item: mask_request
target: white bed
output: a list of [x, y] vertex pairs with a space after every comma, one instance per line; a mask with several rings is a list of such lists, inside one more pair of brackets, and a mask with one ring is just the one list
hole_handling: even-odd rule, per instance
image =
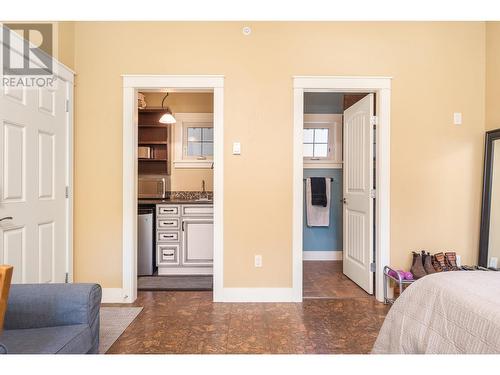
[[457, 272], [444, 272], [426, 276], [409, 286], [390, 309], [377, 338], [372, 353], [377, 354], [447, 354], [500, 353], [500, 272], [474, 271], [461, 271]]

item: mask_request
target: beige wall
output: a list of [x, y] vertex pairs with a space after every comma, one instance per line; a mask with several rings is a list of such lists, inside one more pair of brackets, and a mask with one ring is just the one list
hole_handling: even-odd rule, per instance
[[[75, 68], [77, 72], [75, 150], [75, 275], [76, 281], [99, 281], [105, 287], [121, 287], [122, 95], [121, 74], [221, 74], [225, 75], [224, 214], [224, 282], [227, 287], [290, 287], [292, 280], [292, 75], [376, 75], [393, 77], [391, 148], [391, 263], [397, 267], [409, 267], [411, 250], [454, 250], [462, 255], [463, 263], [474, 263], [477, 257], [483, 136], [485, 117], [485, 23], [346, 23], [262, 23], [218, 22], [196, 23], [96, 23], [76, 22], [75, 27]], [[231, 156], [232, 141], [242, 142], [242, 156]], [[464, 125], [452, 125], [452, 114], [459, 111], [463, 113]], [[263, 268], [253, 268], [253, 254], [263, 254]], [[248, 37], [242, 36], [243, 25], [251, 25], [254, 32]]]
[[[201, 191], [202, 187], [202, 180], [206, 181], [206, 191], [213, 191], [213, 169], [185, 169], [175, 168], [171, 163], [170, 188], [171, 191]], [[164, 105], [169, 107], [174, 114], [177, 113], [213, 113], [213, 94], [209, 93], [170, 93], [168, 97], [165, 101]], [[161, 107], [162, 100], [166, 94], [162, 93], [144, 93], [148, 107]], [[172, 125], [172, 130], [176, 132], [180, 131], [178, 124]], [[171, 147], [174, 147], [172, 142]]]
[[487, 77], [486, 84], [486, 130], [496, 129], [500, 128], [500, 22], [486, 22], [486, 73]]
[[74, 44], [75, 36], [74, 32], [75, 22], [57, 22], [57, 39], [58, 45], [57, 56], [58, 60], [64, 64], [71, 69], [74, 69], [74, 57], [75, 51]]

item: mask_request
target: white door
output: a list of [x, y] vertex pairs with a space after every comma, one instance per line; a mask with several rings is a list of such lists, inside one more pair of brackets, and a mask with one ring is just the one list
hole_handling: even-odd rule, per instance
[[72, 83], [59, 77], [57, 87], [53, 90], [45, 89], [11, 89], [0, 87], [0, 218], [13, 217], [0, 221], [0, 262], [14, 266], [13, 283], [32, 283], [65, 282], [66, 273], [71, 269], [70, 239], [69, 201], [66, 197], [66, 186], [71, 179], [69, 174], [71, 146], [70, 119], [66, 102], [72, 93]]
[[343, 184], [344, 203], [343, 208], [343, 273], [356, 283], [368, 293], [373, 294], [373, 275], [370, 270], [370, 265], [373, 259], [373, 200], [370, 195], [373, 185], [373, 134], [371, 122], [371, 118], [374, 114], [374, 95], [371, 93], [344, 111], [344, 142], [343, 153], [344, 157]]
[[212, 266], [213, 262], [213, 219], [203, 218], [184, 218], [182, 223], [183, 239], [183, 264], [193, 266]]

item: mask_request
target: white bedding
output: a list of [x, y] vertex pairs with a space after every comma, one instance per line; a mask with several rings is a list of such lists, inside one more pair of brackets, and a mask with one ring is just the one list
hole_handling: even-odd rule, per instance
[[376, 354], [397, 354], [440, 353], [447, 354], [500, 353], [500, 272], [474, 271], [460, 271], [456, 272], [442, 272], [427, 276], [410, 285], [392, 306], [382, 326], [372, 352]]

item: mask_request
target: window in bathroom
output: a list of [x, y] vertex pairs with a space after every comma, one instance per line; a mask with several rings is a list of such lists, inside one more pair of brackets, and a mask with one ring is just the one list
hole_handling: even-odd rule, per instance
[[329, 138], [329, 128], [305, 128], [304, 131], [304, 138], [303, 142], [304, 148], [304, 157], [317, 158], [327, 158], [330, 151]]
[[304, 168], [342, 168], [342, 115], [338, 114], [304, 114], [303, 147]]

